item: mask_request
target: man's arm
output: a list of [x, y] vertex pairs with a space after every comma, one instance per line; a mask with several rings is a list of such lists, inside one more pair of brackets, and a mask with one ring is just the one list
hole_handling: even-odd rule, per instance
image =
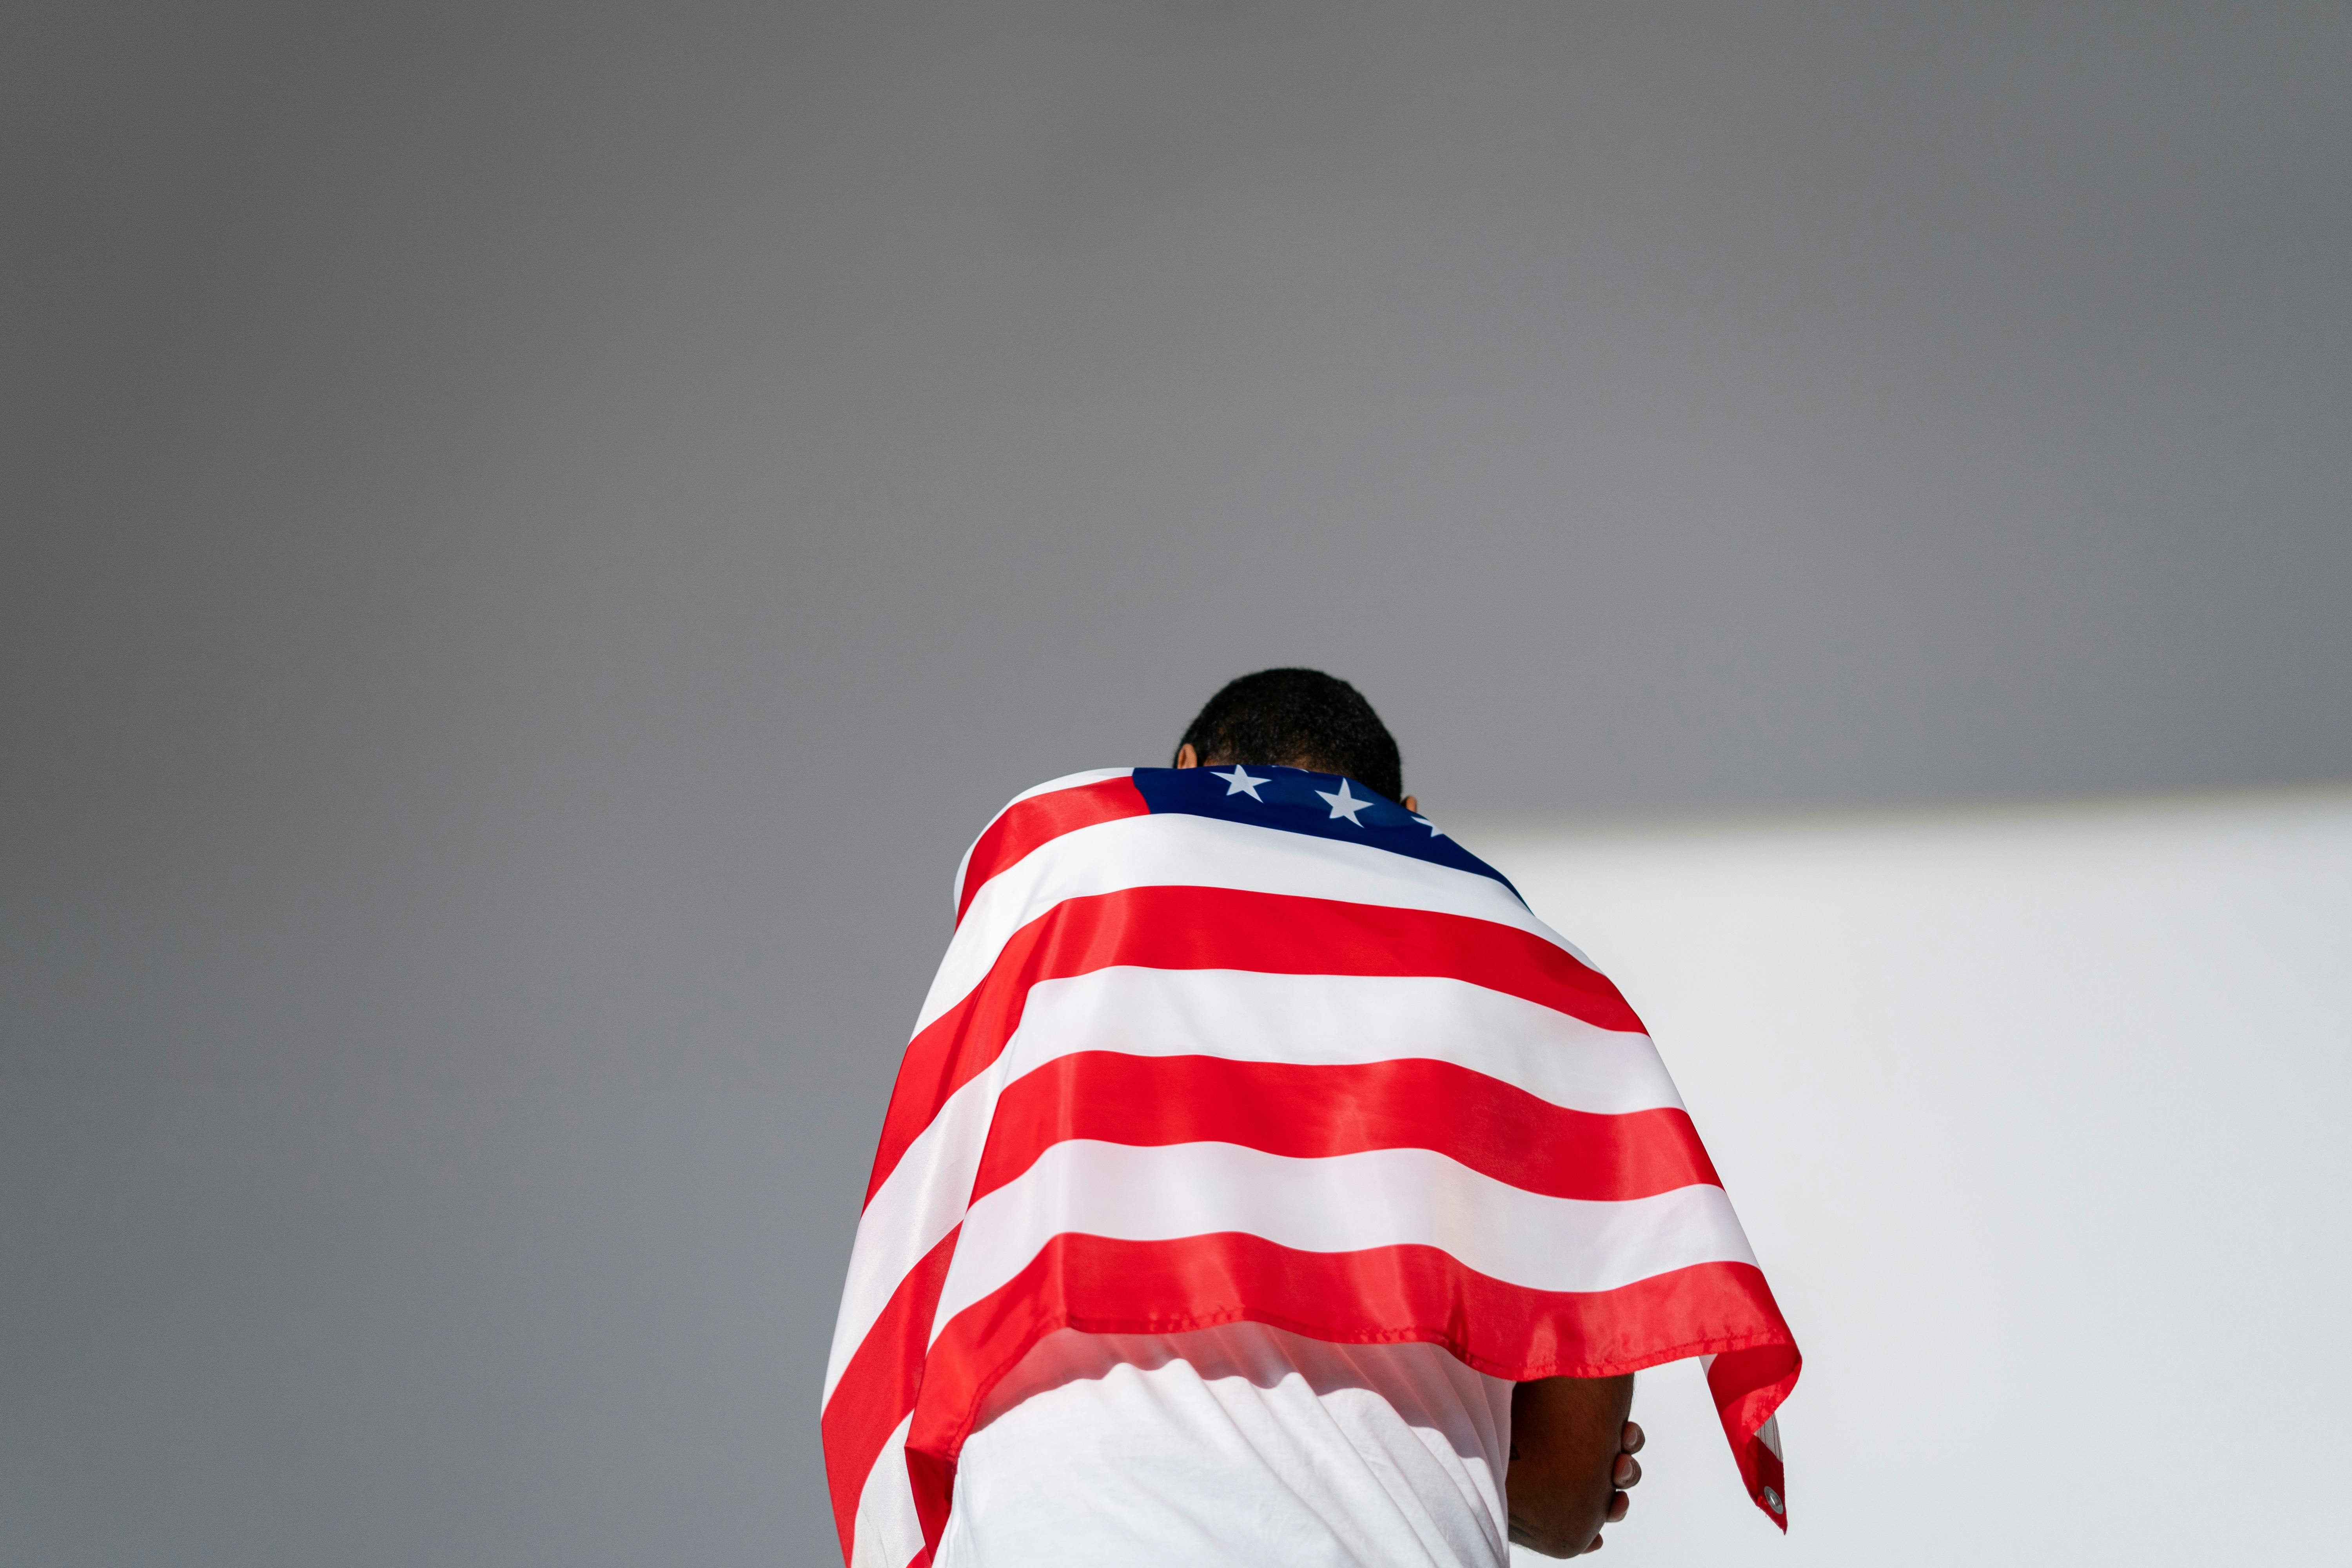
[[1599, 1548], [1601, 1525], [1623, 1519], [1630, 1502], [1623, 1489], [1639, 1482], [1641, 1468], [1632, 1457], [1643, 1445], [1642, 1430], [1629, 1419], [1634, 1377], [1628, 1374], [1612, 1378], [1558, 1377], [1520, 1384], [1514, 1389], [1510, 1460], [1506, 1484], [1510, 1540], [1545, 1555], [1565, 1558]]

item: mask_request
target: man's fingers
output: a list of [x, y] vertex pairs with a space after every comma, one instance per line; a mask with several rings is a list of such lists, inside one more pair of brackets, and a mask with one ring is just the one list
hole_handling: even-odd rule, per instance
[[1640, 1452], [1645, 1441], [1645, 1436], [1641, 1426], [1636, 1423], [1628, 1420], [1624, 1426], [1621, 1441], [1621, 1448], [1623, 1453], [1633, 1454]]
[[1601, 1550], [1604, 1543], [1602, 1537], [1597, 1533], [1584, 1551], [1586, 1554]]
[[1626, 1517], [1630, 1508], [1630, 1499], [1626, 1493], [1621, 1490], [1613, 1493], [1604, 1517], [1604, 1522], [1611, 1523], [1620, 1522]]
[[1621, 1454], [1617, 1458], [1612, 1468], [1612, 1485], [1621, 1489], [1632, 1488], [1640, 1481], [1643, 1472], [1637, 1461], [1629, 1455]]

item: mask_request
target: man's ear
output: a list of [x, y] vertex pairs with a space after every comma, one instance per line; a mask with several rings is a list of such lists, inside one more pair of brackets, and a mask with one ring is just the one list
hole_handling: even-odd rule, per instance
[[1412, 815], [1420, 816], [1420, 808], [1415, 796], [1409, 794], [1403, 797], [1402, 804], [1403, 808]]
[[1194, 748], [1191, 743], [1187, 742], [1180, 745], [1174, 760], [1173, 766], [1178, 769], [1190, 769], [1200, 766], [1200, 760]]

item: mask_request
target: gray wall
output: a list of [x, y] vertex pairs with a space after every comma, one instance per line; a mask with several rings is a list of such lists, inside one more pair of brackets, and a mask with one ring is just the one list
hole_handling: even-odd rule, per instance
[[1194, 705], [1234, 672], [1302, 660], [1357, 679], [1402, 734], [1411, 784], [1438, 813], [1613, 815], [1985, 800], [2315, 781], [2352, 775], [2352, 12], [2343, 7], [1771, 7], [143, 5], [16, 2], [0, 18], [0, 1559], [21, 1564], [818, 1562], [829, 1556], [813, 1411], [835, 1293], [896, 1051], [941, 941], [954, 858], [1003, 796], [1070, 768], [1161, 759]]

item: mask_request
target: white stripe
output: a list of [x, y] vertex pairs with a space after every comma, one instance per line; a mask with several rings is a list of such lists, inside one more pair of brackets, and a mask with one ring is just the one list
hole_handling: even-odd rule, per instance
[[1542, 1196], [1512, 1187], [1428, 1150], [1392, 1148], [1310, 1160], [1274, 1155], [1227, 1143], [1202, 1142], [1145, 1148], [1076, 1140], [1053, 1145], [1024, 1175], [971, 1205], [933, 1324], [932, 1340], [957, 1313], [1007, 1284], [1053, 1237], [1069, 1232], [1144, 1242], [1238, 1230], [1300, 1251], [1333, 1252], [1414, 1244], [1433, 1247], [1471, 1269], [1533, 1289], [1586, 1292], [1611, 1289], [1680, 1268], [1712, 1261], [1755, 1262], [1723, 1190], [1704, 1183], [1632, 1201], [1587, 1201]]
[[960, 1087], [906, 1152], [866, 1208], [859, 1222], [825, 1373], [822, 1401], [829, 1403], [848, 1363], [907, 1274], [961, 1222], [992, 1121], [1001, 1079], [1001, 1061]]
[[1006, 803], [966, 849], [956, 871], [952, 892], [953, 903], [961, 905], [971, 853], [979, 842], [1013, 805], [1043, 795], [1100, 782], [1110, 778], [1130, 776], [1135, 770], [1131, 768], [1090, 770], [1056, 778], [1025, 790]]
[[849, 1568], [904, 1568], [923, 1547], [920, 1522], [903, 1452], [911, 1426], [911, 1415], [901, 1421], [884, 1444], [862, 1488], [853, 1526], [853, 1551]]
[[1607, 1029], [1528, 1000], [1449, 977], [1288, 974], [1225, 970], [1164, 970], [1122, 966], [1040, 983], [1031, 989], [1019, 1028], [1007, 1047], [1007, 1083], [1061, 1056], [1091, 1049], [1149, 1056], [1204, 1055], [1228, 1059], [1307, 1065], [1350, 1065], [1409, 1058], [1446, 1061], [1498, 1079], [1563, 1108], [1608, 1115], [1683, 1105], [1649, 1037]]
[[1756, 1434], [1757, 1439], [1778, 1458], [1785, 1459], [1782, 1449], [1776, 1415], [1767, 1418]]
[[828, 1401], [846, 1364], [906, 1274], [961, 1220], [1002, 1088], [1059, 1057], [1089, 1050], [1312, 1065], [1344, 1065], [1406, 1058], [1442, 1059], [1485, 1074], [1567, 1109], [1611, 1115], [1682, 1104], [1648, 1037], [1606, 1030], [1537, 1004], [1447, 977], [1264, 974], [1239, 971], [1174, 971], [1118, 967], [1039, 984], [1031, 990], [1020, 1026], [995, 1064], [960, 1088], [908, 1148], [867, 1206], [858, 1228], [826, 1372], [824, 1396]]
[[1364, 845], [1185, 814], [1172, 813], [1128, 817], [1089, 826], [1057, 837], [982, 887], [950, 943], [919, 1018], [917, 1033], [958, 1004], [983, 980], [1008, 940], [1024, 925], [1063, 900], [1147, 886], [1194, 886], [1322, 899], [1457, 914], [1518, 928], [1572, 952], [1573, 949], [1528, 911], [1507, 887], [1491, 878]]

